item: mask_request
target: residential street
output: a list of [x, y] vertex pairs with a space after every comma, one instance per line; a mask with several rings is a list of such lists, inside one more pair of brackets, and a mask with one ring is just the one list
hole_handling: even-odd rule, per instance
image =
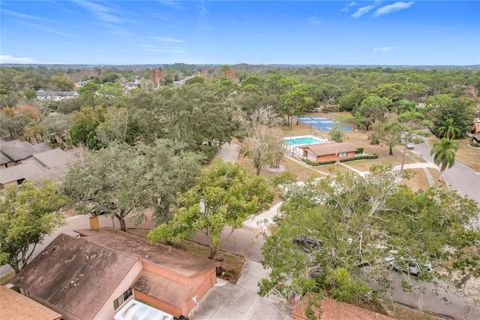
[[[480, 203], [480, 175], [473, 170], [458, 161], [455, 164], [451, 169], [446, 169], [442, 176], [448, 185], [455, 189], [460, 193], [473, 199]], [[434, 164], [434, 162], [430, 154], [431, 148], [427, 143], [415, 144], [414, 152], [430, 163]]]
[[440, 280], [437, 287], [433, 284], [419, 281], [415, 283], [414, 288], [418, 289], [411, 292], [403, 291], [401, 283], [402, 275], [393, 271], [391, 277], [392, 281], [392, 288], [390, 294], [393, 300], [409, 306], [413, 306], [426, 311], [432, 311], [437, 314], [452, 317], [455, 319], [474, 320], [480, 319], [480, 298], [478, 294], [480, 288], [480, 284], [473, 281], [468, 282], [465, 289], [465, 294], [456, 291], [456, 289]]

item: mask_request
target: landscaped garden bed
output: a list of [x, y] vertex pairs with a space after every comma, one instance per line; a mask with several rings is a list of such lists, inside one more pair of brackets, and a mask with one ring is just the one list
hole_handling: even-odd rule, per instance
[[[246, 261], [243, 256], [219, 250], [216, 255], [215, 260], [219, 263], [219, 267], [217, 269], [217, 277], [226, 280], [235, 285], [240, 276]], [[185, 240], [178, 243], [174, 243], [172, 246], [178, 249], [184, 250], [192, 254], [202, 257], [209, 258], [210, 250], [207, 246], [194, 242]], [[129, 229], [128, 232], [139, 236], [146, 237], [149, 231], [144, 229]]]

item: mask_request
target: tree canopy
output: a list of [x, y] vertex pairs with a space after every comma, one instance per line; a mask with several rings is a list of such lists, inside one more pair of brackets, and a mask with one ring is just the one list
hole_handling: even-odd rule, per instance
[[37, 245], [42, 242], [45, 236], [50, 234], [63, 223], [63, 215], [56, 212], [66, 203], [66, 197], [61, 193], [59, 188], [52, 182], [45, 182], [42, 186], [38, 187], [29, 182], [25, 182], [18, 186], [15, 185], [7, 186], [1, 191], [0, 198], [0, 265], [9, 264], [18, 273], [29, 261]]
[[263, 246], [264, 266], [272, 270], [269, 276], [260, 282], [260, 293], [264, 295], [274, 292], [288, 298], [308, 292], [315, 292], [343, 300], [357, 302], [380, 298], [388, 285], [392, 267], [402, 272], [406, 286], [412, 279], [408, 270], [413, 266], [419, 270], [418, 279], [431, 282], [436, 279], [453, 280], [459, 285], [471, 276], [479, 277], [480, 273], [480, 256], [478, 250], [480, 231], [469, 226], [479, 213], [476, 202], [461, 196], [453, 190], [438, 186], [414, 193], [407, 187], [396, 183], [396, 174], [383, 167], [374, 167], [369, 175], [363, 177], [350, 173], [343, 173], [317, 181], [311, 181], [303, 187], [290, 190], [277, 221], [278, 228]]
[[210, 258], [214, 257], [221, 243], [220, 234], [227, 225], [234, 229], [241, 227], [244, 221], [250, 216], [259, 213], [268, 207], [273, 199], [273, 194], [268, 184], [263, 178], [254, 176], [238, 165], [216, 161], [209, 167], [205, 168], [193, 187], [178, 197], [173, 219], [170, 223], [161, 225], [149, 232], [149, 238], [154, 241], [177, 240], [189, 239], [197, 230], [204, 233], [210, 242]]
[[72, 169], [65, 178], [64, 185], [65, 192], [86, 210], [98, 214], [112, 215], [119, 220], [121, 230], [126, 231], [126, 218], [130, 213], [139, 219], [143, 219], [143, 210], [147, 208], [155, 208], [157, 218], [161, 221], [168, 220], [170, 213], [170, 205], [175, 202], [176, 193], [184, 191], [192, 185], [199, 170], [201, 156], [184, 150], [184, 146], [172, 142], [159, 140], [151, 146], [140, 143], [132, 147], [128, 145], [115, 143], [88, 156], [83, 166]]

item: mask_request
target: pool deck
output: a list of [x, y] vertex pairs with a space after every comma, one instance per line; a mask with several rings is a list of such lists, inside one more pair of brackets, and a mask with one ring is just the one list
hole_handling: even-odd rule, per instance
[[318, 144], [324, 144], [332, 142], [326, 138], [322, 138], [312, 135], [303, 135], [301, 136], [291, 136], [283, 138], [284, 141], [296, 139], [313, 139], [317, 141], [316, 143], [307, 143], [291, 144], [285, 143], [287, 150], [289, 155], [294, 156], [300, 158], [303, 153], [303, 150], [298, 147], [309, 145]]
[[294, 144], [290, 144], [286, 143], [287, 146], [290, 147], [295, 147], [304, 145], [317, 144], [321, 144], [330, 142], [331, 141], [326, 138], [322, 138], [312, 135], [304, 135], [300, 136], [292, 136], [281, 138], [285, 141], [289, 140], [302, 139], [313, 139], [319, 142], [317, 143], [306, 143]]

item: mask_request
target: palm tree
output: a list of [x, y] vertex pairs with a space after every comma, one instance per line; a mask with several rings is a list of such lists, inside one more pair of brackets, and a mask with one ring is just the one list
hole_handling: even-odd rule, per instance
[[460, 130], [459, 128], [455, 126], [454, 120], [452, 118], [448, 118], [438, 129], [438, 133], [439, 133], [441, 137], [449, 139], [455, 139], [455, 138], [460, 136]]
[[433, 149], [431, 150], [431, 154], [433, 157], [435, 163], [440, 167], [441, 175], [442, 175], [445, 169], [450, 168], [455, 164], [455, 160], [456, 152], [458, 147], [456, 142], [452, 140], [446, 138], [442, 138], [441, 140], [437, 142], [433, 145]]

